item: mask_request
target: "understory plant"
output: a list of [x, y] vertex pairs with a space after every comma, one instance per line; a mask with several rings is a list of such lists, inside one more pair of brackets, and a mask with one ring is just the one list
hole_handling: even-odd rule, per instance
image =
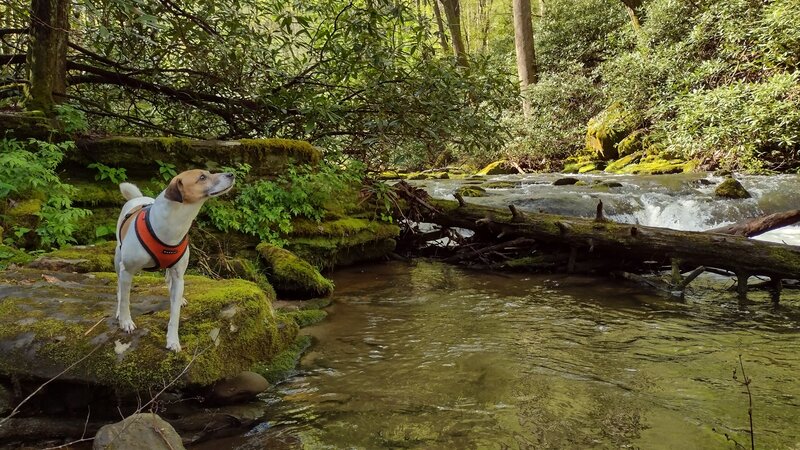
[[289, 168], [286, 173], [275, 180], [260, 180], [242, 185], [233, 201], [215, 200], [208, 203], [207, 216], [212, 225], [222, 231], [235, 231], [256, 236], [265, 242], [280, 246], [285, 244], [284, 236], [292, 232], [292, 219], [301, 217], [319, 222], [323, 219], [329, 209], [342, 209], [342, 201], [349, 196], [355, 196], [355, 187], [363, 177], [363, 166], [356, 164], [345, 169], [325, 164], [316, 167], [302, 166]]
[[[74, 187], [61, 181], [56, 172], [56, 168], [63, 158], [65, 152], [73, 150], [75, 146], [73, 142], [54, 143], [33, 139], [22, 141], [10, 138], [3, 138], [0, 142], [0, 222], [18, 238], [32, 231], [39, 237], [39, 245], [45, 249], [54, 246], [60, 246], [73, 242], [72, 235], [77, 228], [78, 221], [90, 215], [90, 211], [72, 206], [72, 199], [76, 192]], [[34, 223], [19, 223], [15, 218], [22, 215], [36, 216], [40, 219]], [[13, 243], [14, 238], [6, 238]]]

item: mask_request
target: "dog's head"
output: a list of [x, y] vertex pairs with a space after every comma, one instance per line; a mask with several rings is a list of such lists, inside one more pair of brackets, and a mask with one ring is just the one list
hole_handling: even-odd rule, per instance
[[219, 173], [213, 174], [204, 170], [196, 169], [182, 172], [174, 177], [169, 184], [164, 193], [165, 198], [174, 202], [187, 203], [193, 203], [202, 202], [210, 198], [221, 195], [229, 191], [234, 186], [235, 176], [233, 173]]

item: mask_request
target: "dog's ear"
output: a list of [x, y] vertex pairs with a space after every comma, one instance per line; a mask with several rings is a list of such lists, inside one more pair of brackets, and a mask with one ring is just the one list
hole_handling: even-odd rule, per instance
[[183, 184], [180, 178], [177, 177], [172, 180], [168, 186], [165, 191], [165, 197], [169, 200], [181, 203], [183, 202]]

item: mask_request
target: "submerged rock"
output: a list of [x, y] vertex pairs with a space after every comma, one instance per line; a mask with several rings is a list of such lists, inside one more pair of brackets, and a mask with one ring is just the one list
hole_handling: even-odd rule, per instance
[[298, 328], [295, 322], [277, 317], [270, 306], [273, 300], [254, 284], [243, 280], [216, 280], [187, 274], [185, 292], [188, 304], [182, 308], [179, 334], [184, 351], [177, 353], [165, 349], [165, 336], [169, 313], [168, 292], [161, 274], [136, 276], [133, 284], [131, 307], [137, 329], [128, 335], [120, 331], [114, 313], [116, 306], [116, 275], [111, 273], [72, 274], [25, 269], [4, 272], [0, 284], [0, 340], [3, 356], [0, 360], [0, 375], [49, 379], [79, 360], [80, 362], [59, 378], [110, 387], [121, 393], [151, 390], [163, 386], [165, 381], [175, 380], [176, 389], [188, 385], [206, 386], [249, 369], [256, 363], [266, 361], [283, 350], [295, 338]]
[[290, 251], [266, 243], [258, 244], [256, 249], [261, 257], [268, 271], [267, 276], [279, 295], [291, 298], [305, 299], [328, 296], [333, 292], [334, 287], [332, 282], [320, 274], [318, 270], [306, 261]]
[[249, 371], [245, 371], [236, 376], [219, 381], [212, 388], [209, 396], [208, 401], [215, 404], [231, 404], [240, 403], [254, 398], [259, 394], [265, 391], [269, 386], [268, 381], [262, 376], [257, 373]]
[[751, 198], [751, 194], [743, 187], [739, 181], [731, 177], [729, 177], [717, 186], [714, 192], [715, 196], [730, 199], [742, 199]]
[[577, 184], [580, 180], [576, 178], [572, 177], [563, 177], [565, 178], [560, 178], [551, 183], [555, 186], [573, 185]]
[[117, 423], [104, 426], [95, 435], [92, 450], [185, 450], [182, 439], [171, 425], [156, 414], [148, 413], [141, 413], [132, 415]]
[[487, 196], [486, 190], [480, 186], [470, 185], [460, 186], [455, 192], [464, 197], [483, 197]]

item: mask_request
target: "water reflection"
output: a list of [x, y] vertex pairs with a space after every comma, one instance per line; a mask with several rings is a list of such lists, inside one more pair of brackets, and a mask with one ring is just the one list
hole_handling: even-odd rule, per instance
[[521, 448], [733, 448], [722, 433], [746, 444], [747, 399], [730, 377], [740, 352], [753, 385], [757, 443], [763, 448], [791, 448], [800, 445], [797, 417], [800, 410], [800, 300], [789, 298], [779, 310], [772, 310], [767, 301], [742, 307], [731, 294], [701, 289], [684, 303], [674, 303], [647, 295], [633, 287], [606, 280], [560, 276], [503, 275], [469, 272], [440, 264], [420, 262], [412, 265], [399, 263], [342, 271], [336, 275], [337, 296], [328, 320], [309, 330], [319, 340], [302, 361], [303, 374], [279, 385], [265, 401], [275, 402], [263, 428], [236, 442], [243, 448], [402, 448], [482, 449]]

